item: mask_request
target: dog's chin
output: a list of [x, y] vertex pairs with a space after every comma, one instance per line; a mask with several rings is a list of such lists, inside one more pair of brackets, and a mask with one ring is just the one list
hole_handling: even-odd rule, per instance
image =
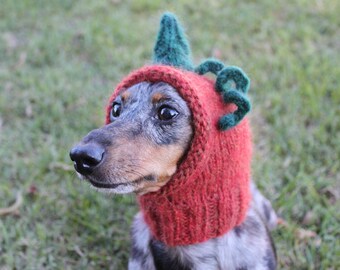
[[83, 180], [89, 183], [91, 187], [100, 192], [108, 194], [123, 194], [134, 193], [137, 195], [143, 195], [150, 192], [155, 192], [159, 190], [166, 182], [162, 183], [164, 184], [157, 183], [157, 177], [153, 174], [147, 175], [134, 180], [126, 181], [126, 179], [120, 181], [115, 178], [116, 182], [108, 181], [99, 181], [95, 178], [90, 176], [85, 176], [77, 172], [78, 177]]
[[97, 191], [108, 194], [126, 194], [130, 193], [135, 192], [136, 188], [134, 185], [128, 184], [108, 184], [100, 182], [97, 181], [87, 177], [77, 172], [78, 177], [83, 180], [87, 181], [90, 185], [91, 187]]
[[91, 187], [95, 189], [96, 191], [107, 194], [126, 194], [131, 193], [135, 191], [135, 189], [134, 187], [130, 185], [124, 186], [118, 186], [115, 188], [103, 188], [94, 186], [91, 182]]

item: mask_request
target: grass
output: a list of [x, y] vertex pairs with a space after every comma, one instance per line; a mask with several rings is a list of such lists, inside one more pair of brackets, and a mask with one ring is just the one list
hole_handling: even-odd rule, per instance
[[262, 191], [273, 203], [279, 214], [288, 223], [273, 232], [278, 252], [280, 269], [340, 269], [340, 241], [339, 209], [340, 185], [340, 75], [339, 58], [340, 32], [339, 1], [299, 0], [288, 3], [284, 1], [209, 1], [209, 5], [203, 1], [184, 0], [180, 1], [118, 1], [24, 0], [20, 1], [2, 0], [0, 13], [0, 209], [13, 203], [18, 192], [24, 197], [18, 213], [0, 217], [0, 269], [126, 269], [129, 248], [129, 226], [136, 209], [134, 196], [102, 196], [77, 180], [68, 156], [69, 148], [90, 130], [103, 124], [105, 103], [116, 83], [131, 70], [149, 62], [160, 15], [165, 10], [173, 11], [183, 20], [190, 38], [196, 65], [204, 58], [215, 56], [229, 64], [241, 66], [252, 79], [251, 95], [253, 106], [252, 116], [255, 150], [253, 166], [253, 176]]

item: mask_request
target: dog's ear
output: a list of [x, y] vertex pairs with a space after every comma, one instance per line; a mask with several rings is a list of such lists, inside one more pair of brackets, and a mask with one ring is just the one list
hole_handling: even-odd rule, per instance
[[160, 24], [160, 28], [154, 49], [153, 62], [156, 63], [178, 67], [188, 70], [193, 70], [193, 66], [191, 60], [191, 53], [189, 43], [186, 38], [183, 30], [174, 14], [166, 12], [162, 17]]

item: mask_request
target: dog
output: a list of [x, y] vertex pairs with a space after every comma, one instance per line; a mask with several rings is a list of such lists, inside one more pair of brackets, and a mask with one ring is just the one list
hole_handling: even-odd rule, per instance
[[[159, 190], [169, 181], [188, 150], [193, 135], [192, 118], [191, 112], [186, 103], [172, 86], [165, 83], [154, 83], [142, 82], [125, 90], [113, 101], [110, 116], [111, 123], [93, 131], [83, 138], [79, 144], [72, 148], [70, 155], [79, 176], [90, 183], [98, 191], [121, 194], [135, 192], [138, 196]], [[131, 255], [129, 262], [129, 270], [145, 269], [150, 270], [157, 269], [236, 269], [275, 269], [277, 264], [275, 249], [269, 231], [274, 228], [277, 222], [277, 217], [269, 201], [263, 196], [252, 181], [251, 186], [252, 200], [244, 222], [222, 236], [201, 243], [184, 246], [169, 247], [153, 237], [141, 213], [136, 214], [131, 231], [132, 242]], [[171, 123], [171, 130], [167, 124]]]

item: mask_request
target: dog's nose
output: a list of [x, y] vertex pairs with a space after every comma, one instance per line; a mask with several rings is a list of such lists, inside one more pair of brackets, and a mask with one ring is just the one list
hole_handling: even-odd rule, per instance
[[78, 145], [72, 148], [70, 152], [70, 157], [73, 162], [74, 162], [74, 166], [77, 172], [84, 175], [88, 175], [92, 173], [94, 168], [95, 167], [101, 162], [104, 156], [105, 150], [104, 148], [98, 145], [94, 144], [87, 144], [83, 145]]

